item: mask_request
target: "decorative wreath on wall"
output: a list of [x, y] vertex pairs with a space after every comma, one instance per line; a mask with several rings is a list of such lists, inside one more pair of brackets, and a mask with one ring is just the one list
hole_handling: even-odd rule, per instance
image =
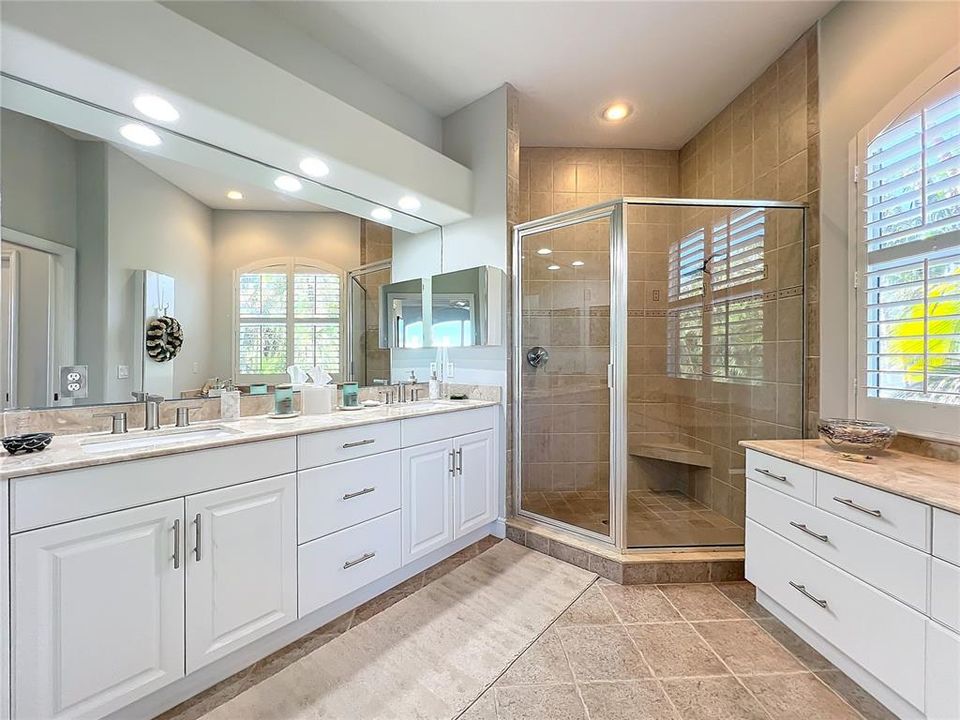
[[183, 333], [181, 325], [175, 318], [166, 315], [150, 320], [147, 327], [145, 344], [148, 356], [156, 362], [166, 362], [171, 360], [179, 354], [183, 343]]

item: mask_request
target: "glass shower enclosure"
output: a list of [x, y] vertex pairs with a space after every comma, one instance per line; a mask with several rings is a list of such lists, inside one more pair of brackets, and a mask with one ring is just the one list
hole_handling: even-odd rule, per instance
[[804, 248], [806, 206], [802, 204], [773, 201], [626, 198], [518, 225], [514, 237], [514, 449], [515, 505], [520, 515], [627, 549], [742, 546], [745, 510], [744, 439], [803, 437], [804, 421], [805, 315]]

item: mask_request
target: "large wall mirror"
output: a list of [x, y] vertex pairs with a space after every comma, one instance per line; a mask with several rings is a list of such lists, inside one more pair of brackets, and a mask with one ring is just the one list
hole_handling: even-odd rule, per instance
[[287, 366], [320, 367], [337, 380], [353, 379], [362, 384], [390, 376], [390, 353], [378, 343], [380, 286], [413, 276], [412, 267], [434, 272], [440, 268], [441, 235], [438, 227], [410, 215], [388, 213], [360, 197], [337, 198], [338, 190], [172, 132], [5, 76], [0, 114], [0, 185], [2, 192], [0, 387], [5, 409], [129, 402], [142, 391], [172, 399], [197, 397], [219, 381], [242, 386], [288, 382]]

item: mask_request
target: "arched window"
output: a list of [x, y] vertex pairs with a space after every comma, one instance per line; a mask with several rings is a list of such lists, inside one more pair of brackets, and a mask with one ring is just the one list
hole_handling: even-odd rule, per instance
[[893, 118], [881, 116], [858, 135], [854, 182], [857, 200], [856, 232], [858, 261], [854, 281], [858, 307], [857, 370], [857, 417], [888, 421], [907, 431], [953, 436], [960, 434], [960, 70], [956, 70], [925, 92], [907, 91], [907, 100], [892, 108]]
[[315, 261], [293, 258], [266, 261], [239, 269], [236, 274], [235, 293], [235, 375], [240, 382], [281, 381], [286, 378], [286, 367], [296, 364], [305, 369], [320, 366], [336, 379], [340, 379], [342, 370], [342, 272], [336, 269], [325, 267]]

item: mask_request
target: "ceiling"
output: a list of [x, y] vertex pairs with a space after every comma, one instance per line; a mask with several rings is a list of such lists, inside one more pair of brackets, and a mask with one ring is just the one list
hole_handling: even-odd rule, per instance
[[[836, 3], [832, 0], [792, 0], [761, 2], [452, 2], [370, 1], [302, 2], [285, 0], [264, 4], [341, 55], [440, 116], [446, 116], [509, 81], [521, 92], [521, 141], [523, 145], [677, 148], [690, 138]], [[615, 126], [599, 120], [599, 110], [613, 99], [627, 101], [637, 109], [631, 117]]]

